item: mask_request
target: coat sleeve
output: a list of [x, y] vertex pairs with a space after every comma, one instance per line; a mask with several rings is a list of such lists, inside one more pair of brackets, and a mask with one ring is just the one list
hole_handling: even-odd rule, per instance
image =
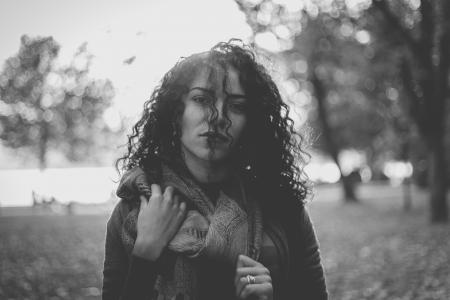
[[107, 300], [116, 300], [120, 299], [120, 295], [127, 275], [128, 261], [127, 255], [120, 238], [120, 234], [123, 221], [122, 210], [121, 206], [124, 205], [122, 201], [117, 204], [112, 213], [110, 218], [107, 223], [105, 247], [105, 255], [103, 273], [103, 278], [102, 299]]
[[157, 271], [158, 265], [157, 267], [158, 262], [150, 261], [140, 257], [132, 255], [130, 261], [127, 277], [126, 277], [124, 286], [121, 292], [121, 299], [126, 300], [139, 300], [156, 299], [157, 293], [154, 289], [154, 287], [158, 273]]
[[120, 235], [124, 216], [126, 212], [125, 205], [122, 199], [114, 209], [110, 218], [107, 223], [107, 228], [105, 248], [105, 256], [103, 274], [103, 279], [102, 300], [134, 300], [147, 299], [154, 294], [153, 288], [155, 284], [158, 272], [160, 268], [160, 259], [155, 262], [133, 255], [129, 257], [122, 243]]
[[291, 286], [303, 296], [298, 298], [307, 300], [311, 299], [318, 300], [324, 300], [328, 299], [328, 292], [327, 292], [324, 272], [321, 261], [320, 255], [319, 246], [314, 229], [306, 208], [302, 208], [300, 215], [299, 239], [298, 241], [300, 247], [296, 249], [297, 253], [292, 253], [294, 257], [291, 271], [293, 273]]

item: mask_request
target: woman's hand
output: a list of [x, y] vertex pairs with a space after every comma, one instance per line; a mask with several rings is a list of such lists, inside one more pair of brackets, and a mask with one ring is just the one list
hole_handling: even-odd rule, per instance
[[[239, 255], [237, 265], [235, 280], [236, 296], [240, 299], [249, 299], [247, 298], [262, 300], [273, 300], [273, 291], [272, 282], [269, 270], [260, 263], [244, 255]], [[254, 282], [249, 284], [248, 274], [249, 275], [254, 277]]]
[[162, 195], [160, 186], [152, 183], [151, 187], [152, 193], [148, 203], [144, 196], [140, 196], [141, 202], [137, 223], [137, 238], [133, 250], [133, 254], [154, 261], [159, 257], [162, 251], [171, 240], [178, 230], [185, 217], [186, 209], [186, 202], [179, 202], [179, 197], [175, 195], [173, 187], [168, 186]]

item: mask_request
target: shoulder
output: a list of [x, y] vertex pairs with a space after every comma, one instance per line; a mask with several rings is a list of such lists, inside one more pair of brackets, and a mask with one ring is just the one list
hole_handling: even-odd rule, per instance
[[312, 225], [310, 217], [308, 211], [307, 207], [304, 205], [298, 209], [298, 217], [300, 222], [305, 225], [310, 226]]
[[121, 225], [124, 221], [124, 220], [130, 211], [131, 210], [131, 206], [129, 202], [123, 199], [120, 199], [118, 203], [115, 206], [108, 221], [108, 226], [113, 225], [113, 226], [117, 226]]
[[295, 218], [294, 223], [295, 221], [296, 226], [300, 232], [300, 233], [304, 234], [308, 234], [315, 229], [313, 229], [313, 224], [310, 217], [308, 210], [308, 209], [305, 205], [301, 205], [303, 206], [298, 207], [295, 212]]
[[309, 215], [307, 207], [303, 205], [298, 204], [294, 206], [290, 206], [290, 210], [286, 213], [286, 217], [282, 221], [283, 226], [287, 233], [288, 239], [292, 246], [293, 247], [303, 247], [307, 244], [314, 243], [315, 241], [315, 230], [313, 224]]

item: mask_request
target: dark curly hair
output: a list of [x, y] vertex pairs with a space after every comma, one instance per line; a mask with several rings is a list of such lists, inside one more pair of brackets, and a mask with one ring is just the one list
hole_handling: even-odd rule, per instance
[[[259, 191], [264, 198], [261, 202], [263, 209], [272, 213], [281, 212], [280, 208], [289, 209], [293, 203], [303, 205], [309, 189], [309, 182], [303, 171], [307, 154], [302, 148], [305, 142], [304, 137], [295, 131], [293, 122], [289, 115], [289, 107], [284, 103], [276, 85], [264, 66], [258, 62], [252, 49], [237, 39], [219, 43], [206, 52], [196, 54], [183, 58], [165, 74], [160, 84], [153, 92], [149, 100], [145, 102], [143, 114], [140, 120], [134, 125], [132, 133], [128, 138], [128, 152], [116, 161], [116, 170], [128, 170], [136, 166], [142, 167], [147, 174], [154, 172], [156, 164], [162, 160], [183, 163], [180, 142], [180, 119], [184, 110], [182, 96], [187, 92], [192, 81], [201, 70], [208, 67], [210, 76], [214, 76], [216, 68], [225, 70], [229, 67], [236, 68], [248, 102], [246, 112], [247, 124], [240, 141], [240, 150], [234, 159], [238, 171], [243, 175], [246, 182]], [[212, 106], [210, 122], [217, 116]]]

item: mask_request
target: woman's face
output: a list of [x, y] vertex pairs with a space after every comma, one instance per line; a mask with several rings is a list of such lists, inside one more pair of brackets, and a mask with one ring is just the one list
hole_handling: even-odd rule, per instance
[[[222, 162], [227, 159], [238, 142], [245, 127], [247, 122], [246, 111], [247, 100], [242, 87], [239, 81], [239, 74], [234, 68], [228, 67], [227, 72], [218, 72], [213, 80], [209, 79], [209, 71], [205, 69], [197, 74], [190, 85], [189, 90], [182, 98], [185, 108], [180, 122], [181, 128], [181, 145], [185, 160], [186, 159], [207, 161], [211, 163]], [[212, 110], [211, 105], [217, 110], [217, 118], [211, 119]]]

